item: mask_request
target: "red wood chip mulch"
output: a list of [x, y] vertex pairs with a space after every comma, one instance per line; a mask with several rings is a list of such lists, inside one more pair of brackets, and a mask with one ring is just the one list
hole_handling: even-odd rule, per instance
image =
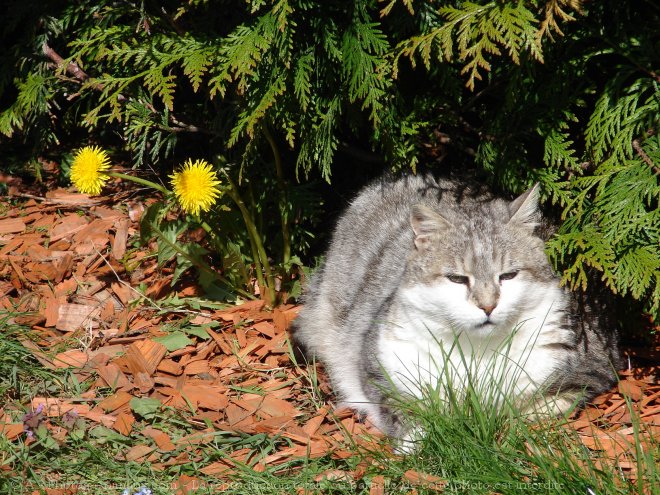
[[[154, 300], [170, 291], [172, 268], [157, 268], [156, 261], [143, 250], [131, 250], [126, 243], [139, 233], [137, 222], [144, 206], [130, 203], [126, 212], [101, 206], [84, 195], [57, 190], [48, 194], [44, 204], [31, 200], [6, 212], [0, 222], [0, 309], [29, 313], [12, 318], [16, 323], [31, 327], [34, 332], [22, 342], [47, 369], [72, 368], [80, 382], [96, 377], [95, 383], [79, 398], [33, 397], [31, 409], [42, 411], [49, 417], [61, 417], [71, 413], [129, 435], [136, 420], [129, 402], [133, 397], [154, 399], [163, 405], [186, 412], [199, 432], [173, 442], [167, 432], [149, 428], [141, 433], [154, 440], [158, 449], [139, 443], [125, 453], [126, 460], [148, 460], [155, 469], [192, 460], [196, 445], [209, 441], [212, 432], [264, 433], [289, 438], [291, 445], [261, 460], [261, 469], [300, 457], [316, 457], [330, 454], [339, 458], [351, 455], [348, 434], [379, 436], [375, 428], [357, 421], [350, 411], [332, 411], [326, 406], [318, 409], [309, 403], [309, 383], [305, 371], [290, 361], [287, 331], [299, 308], [288, 304], [268, 312], [260, 299], [222, 309], [195, 311], [165, 308], [162, 312], [147, 302], [131, 304], [142, 297], [130, 285], [146, 284], [146, 296]], [[22, 424], [14, 424], [4, 410], [0, 408], [0, 432], [11, 440], [24, 433]], [[231, 458], [203, 467], [201, 473], [218, 475], [232, 467]], [[196, 334], [183, 334], [178, 328], [168, 331], [167, 325], [179, 323], [185, 318]], [[160, 464], [160, 453], [181, 449], [180, 456]], [[180, 297], [196, 295], [197, 288], [193, 284], [178, 291]], [[232, 460], [246, 462], [250, 451], [231, 453]], [[180, 339], [169, 348], [166, 337]]]
[[[184, 411], [198, 431], [183, 438], [172, 439], [168, 432], [149, 427], [140, 432], [146, 438], [123, 453], [125, 460], [150, 461], [156, 470], [194, 460], [197, 446], [209, 441], [215, 431], [274, 434], [290, 439], [290, 445], [262, 459], [253, 467], [258, 470], [295, 458], [331, 455], [341, 458], [352, 455], [345, 432], [377, 436], [376, 431], [346, 411], [331, 411], [328, 405], [318, 409], [309, 402], [309, 383], [304, 371], [290, 361], [286, 333], [299, 308], [289, 304], [268, 312], [260, 299], [225, 309], [195, 311], [159, 310], [148, 303], [131, 304], [141, 296], [132, 288], [144, 283], [147, 297], [155, 301], [171, 292], [172, 267], [158, 268], [146, 250], [132, 249], [128, 243], [137, 235], [137, 221], [144, 207], [138, 202], [119, 208], [104, 207], [99, 200], [57, 189], [47, 195], [45, 201], [28, 200], [19, 207], [9, 207], [0, 220], [0, 308], [30, 314], [14, 317], [15, 322], [32, 328], [33, 333], [22, 342], [46, 368], [73, 368], [78, 381], [96, 380], [88, 391], [76, 398], [33, 397], [31, 406], [50, 417], [74, 414], [127, 435], [131, 433], [136, 420], [130, 402], [134, 397], [155, 399], [160, 404]], [[635, 478], [635, 439], [640, 438], [642, 447], [648, 449], [650, 438], [660, 439], [660, 386], [657, 381], [660, 346], [657, 339], [653, 348], [636, 350], [651, 359], [622, 372], [620, 385], [577, 414], [571, 423], [586, 447], [616, 461], [631, 479]], [[234, 451], [229, 458], [200, 468], [203, 474], [220, 476], [236, 462], [249, 462], [250, 449]], [[0, 408], [0, 433], [11, 440], [23, 434], [23, 424], [17, 424]], [[184, 319], [198, 330], [195, 334], [172, 333], [165, 328]], [[197, 294], [194, 284], [178, 290], [180, 298]], [[628, 402], [641, 423], [641, 431], [634, 431]], [[162, 462], [162, 453], [175, 451], [179, 454]], [[421, 474], [409, 471], [405, 476], [415, 482]]]

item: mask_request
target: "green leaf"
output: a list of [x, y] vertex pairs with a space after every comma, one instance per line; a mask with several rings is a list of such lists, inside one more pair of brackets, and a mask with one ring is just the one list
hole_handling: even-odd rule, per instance
[[173, 221], [161, 224], [160, 229], [154, 224], [151, 225], [152, 231], [158, 234], [159, 239], [158, 248], [158, 263], [160, 267], [166, 262], [172, 259], [179, 254], [179, 250], [180, 246], [178, 242], [178, 237], [186, 230], [187, 226], [185, 222], [181, 221]]
[[[464, 2], [458, 7], [447, 6], [439, 9], [440, 15], [445, 18], [445, 22], [421, 35], [412, 37], [399, 44], [399, 52], [395, 60], [396, 65], [400, 56], [407, 56], [414, 65], [414, 57], [419, 54], [425, 66], [430, 69], [434, 49], [439, 60], [466, 62], [461, 73], [470, 75], [466, 84], [469, 89], [474, 90], [476, 80], [482, 80], [482, 71], [490, 72], [492, 68], [489, 56], [500, 56], [505, 50], [515, 64], [519, 64], [522, 52], [527, 52], [537, 61], [543, 62], [542, 49], [535, 16], [521, 1], [514, 4], [506, 2], [489, 2], [484, 5], [468, 2]], [[455, 56], [454, 46], [459, 50]]]
[[[194, 345], [194, 342], [186, 336], [182, 331], [176, 331], [164, 336], [152, 339], [160, 343], [165, 346], [168, 351], [171, 352], [184, 348], [190, 345]], [[208, 334], [206, 336], [208, 339]]]
[[162, 404], [159, 400], [150, 398], [135, 398], [135, 397], [130, 400], [129, 404], [133, 412], [143, 418], [148, 420], [154, 418], [159, 411], [161, 410]]
[[90, 437], [94, 438], [100, 444], [104, 444], [109, 442], [114, 443], [123, 443], [126, 441], [126, 437], [111, 429], [101, 425], [99, 425], [91, 429], [89, 433]]
[[599, 163], [610, 155], [613, 160], [621, 161], [632, 158], [633, 154], [632, 141], [641, 133], [658, 124], [658, 112], [659, 108], [657, 86], [653, 81], [647, 78], [641, 78], [635, 81], [627, 87], [620, 87], [629, 75], [625, 71], [609, 83], [596, 103], [594, 111], [590, 118], [585, 134], [587, 146], [593, 154], [594, 162]]
[[204, 340], [208, 340], [210, 337], [205, 327], [201, 326], [192, 326], [188, 327], [183, 327], [183, 331], [187, 334], [196, 336]]
[[343, 37], [342, 46], [344, 76], [348, 83], [348, 94], [351, 102], [362, 101], [362, 109], [369, 109], [369, 118], [376, 126], [381, 118], [380, 114], [387, 98], [387, 90], [392, 82], [389, 76], [389, 65], [382, 56], [389, 50], [389, 44], [378, 23], [356, 20]]
[[164, 202], [155, 202], [148, 207], [142, 215], [140, 219], [140, 240], [143, 245], [149, 242], [153, 237], [155, 235], [154, 230], [158, 230], [158, 225], [169, 209], [169, 208]]
[[294, 92], [300, 104], [303, 111], [306, 111], [310, 102], [310, 97], [312, 89], [310, 78], [313, 73], [313, 68], [314, 58], [313, 53], [309, 52], [301, 56], [296, 62], [294, 77]]

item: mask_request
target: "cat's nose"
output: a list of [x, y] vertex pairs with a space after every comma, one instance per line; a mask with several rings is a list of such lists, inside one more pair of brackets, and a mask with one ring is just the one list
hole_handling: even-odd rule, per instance
[[485, 313], [488, 316], [490, 316], [494, 309], [495, 309], [496, 305], [492, 304], [494, 305], [485, 305], [479, 306]]

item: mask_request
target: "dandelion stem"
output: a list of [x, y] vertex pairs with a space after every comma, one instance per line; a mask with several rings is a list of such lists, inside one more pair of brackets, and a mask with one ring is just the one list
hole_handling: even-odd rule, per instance
[[[252, 217], [238, 191], [236, 186], [224, 169], [223, 171], [229, 186], [227, 192], [240, 210], [247, 229], [255, 261], [258, 282], [267, 290], [268, 304], [275, 305], [275, 288], [274, 279], [268, 258], [264, 247]], [[265, 284], [264, 282], [261, 265], [266, 276]]]
[[[197, 259], [188, 252], [180, 247], [177, 243], [169, 240], [159, 229], [152, 227], [153, 231], [157, 236], [160, 241], [176, 252], [178, 256], [184, 258], [199, 270], [208, 274], [228, 287], [245, 297], [251, 299], [253, 296], [247, 292], [239, 288], [235, 288], [230, 281], [212, 269], [212, 268], [202, 261]], [[207, 225], [209, 229], [211, 228]]]
[[111, 171], [106, 174], [113, 177], [131, 181], [140, 184], [150, 187], [159, 191], [164, 194], [168, 194], [171, 192], [162, 186], [146, 179], [125, 174], [118, 172]]
[[291, 252], [291, 238], [289, 229], [288, 206], [288, 202], [286, 185], [284, 179], [281, 156], [276, 142], [272, 134], [266, 125], [263, 125], [263, 133], [271, 148], [274, 158], [278, 186], [280, 190], [279, 206], [281, 222], [281, 226], [283, 245], [283, 262], [286, 266], [290, 258]]

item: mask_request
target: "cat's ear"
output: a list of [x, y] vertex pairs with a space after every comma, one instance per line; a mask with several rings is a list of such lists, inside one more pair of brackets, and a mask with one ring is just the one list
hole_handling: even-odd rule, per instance
[[537, 182], [536, 184], [509, 204], [509, 211], [511, 215], [509, 223], [516, 223], [528, 227], [533, 228], [537, 226], [540, 218], [539, 205], [539, 185]]
[[415, 236], [414, 242], [417, 249], [424, 249], [428, 247], [431, 241], [443, 232], [450, 228], [451, 224], [446, 219], [429, 207], [419, 204], [412, 206], [411, 215], [411, 223]]

